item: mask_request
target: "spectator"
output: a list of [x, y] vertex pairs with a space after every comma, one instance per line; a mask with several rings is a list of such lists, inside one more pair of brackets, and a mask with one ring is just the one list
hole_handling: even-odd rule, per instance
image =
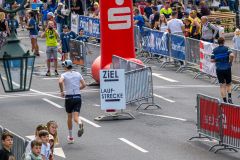
[[72, 0], [71, 3], [71, 11], [76, 14], [81, 15], [85, 14], [83, 12], [83, 8], [81, 0]]
[[189, 1], [186, 8], [185, 7], [185, 12], [189, 14], [190, 14], [190, 13], [192, 10], [192, 5], [193, 5], [191, 1]]
[[170, 2], [168, 1], [166, 1], [164, 7], [160, 10], [160, 14], [164, 14], [167, 19], [169, 19], [171, 14], [172, 14], [172, 9], [170, 7]]
[[218, 18], [216, 21], [216, 26], [218, 29], [219, 33], [219, 37], [223, 37], [224, 39], [224, 27], [221, 26], [221, 22]]
[[52, 120], [47, 123], [48, 132], [53, 136], [54, 140], [54, 144], [59, 144], [58, 131], [57, 133], [58, 126], [56, 122], [57, 121], [52, 121]]
[[96, 18], [100, 18], [100, 10], [99, 3], [97, 2], [95, 2], [93, 8], [94, 9], [93, 13], [93, 17]]
[[[17, 28], [19, 28], [19, 24], [18, 21], [14, 15], [9, 15], [9, 17], [13, 17], [14, 18], [9, 18], [8, 20], [8, 24], [10, 31], [11, 32], [15, 32], [17, 35]], [[12, 30], [13, 29], [15, 30]]]
[[146, 7], [144, 9], [144, 14], [147, 18], [148, 20], [150, 16], [152, 13], [153, 15], [152, 8], [152, 0], [147, 0], [146, 3]]
[[192, 26], [191, 30], [190, 28], [191, 38], [198, 39], [198, 41], [201, 37], [201, 21], [197, 16], [197, 12], [194, 10], [190, 12], [190, 14], [189, 18], [191, 21], [191, 28]]
[[80, 27], [79, 34], [76, 38], [76, 40], [84, 42], [88, 42], [88, 37], [84, 36], [84, 32], [83, 28], [81, 28]]
[[235, 3], [236, 5], [236, 0], [228, 0], [229, 9], [234, 12], [236, 12], [236, 8]]
[[163, 15], [165, 14], [160, 14], [160, 21], [159, 25], [160, 31], [165, 32], [167, 31], [167, 20], [165, 16]]
[[[219, 37], [221, 38], [218, 38], [218, 42], [219, 46], [214, 49], [212, 54], [211, 61], [216, 63], [216, 72], [218, 80], [220, 84], [220, 90], [221, 96], [224, 102], [227, 103], [227, 102], [232, 104], [231, 91], [231, 83], [232, 79], [231, 68], [231, 64], [233, 60], [234, 56], [231, 51], [228, 47], [224, 46], [224, 43], [225, 41], [223, 37]], [[226, 94], [228, 94], [228, 99], [227, 101]]]
[[[84, 89], [86, 86], [85, 82], [81, 74], [72, 70], [72, 62], [71, 60], [67, 60], [62, 63], [62, 64], [66, 72], [64, 72], [59, 80], [59, 85], [62, 98], [63, 97], [65, 97], [65, 106], [68, 117], [68, 121], [67, 119], [69, 133], [68, 140], [69, 143], [73, 143], [74, 141], [72, 133], [72, 120], [73, 118], [75, 122], [79, 127], [78, 133], [78, 137], [81, 137], [84, 131], [83, 128], [83, 124], [79, 116], [80, 111], [82, 102], [81, 97], [80, 90]], [[64, 87], [66, 92], [65, 94], [64, 92]]]
[[169, 21], [168, 21], [167, 25], [169, 33], [174, 34], [178, 34], [183, 35], [184, 31], [184, 25], [182, 21], [178, 19], [177, 18], [178, 14], [177, 16], [177, 12], [173, 11], [172, 14], [172, 19]]
[[192, 27], [191, 24], [191, 20], [187, 18], [185, 18], [183, 22], [184, 22], [185, 27], [184, 32], [184, 36], [187, 37], [191, 37], [191, 31]]
[[55, 75], [56, 76], [58, 76], [59, 75], [57, 69], [57, 54], [58, 50], [57, 45], [58, 47], [58, 42], [59, 36], [57, 32], [54, 28], [54, 23], [51, 21], [49, 21], [48, 24], [47, 29], [42, 33], [41, 38], [46, 37], [46, 43], [47, 47], [46, 51], [47, 57], [47, 66], [48, 70], [46, 74], [46, 76], [51, 76], [50, 70], [50, 66], [51, 58], [52, 56], [54, 59]]
[[39, 138], [40, 138], [42, 142], [41, 151], [42, 160], [49, 160], [50, 155], [51, 153], [49, 141], [49, 132], [45, 130], [41, 130], [39, 133]]
[[139, 28], [141, 33], [143, 33], [143, 28], [145, 25], [144, 19], [143, 18], [140, 14], [139, 9], [136, 8], [134, 11], [134, 25], [137, 25]]
[[[22, 29], [22, 31], [23, 31], [25, 27], [24, 24], [24, 19], [26, 14], [25, 9], [24, 7], [23, 9], [19, 10], [18, 13], [20, 24], [20, 25]], [[20, 3], [18, 3], [18, 6], [20, 6]]]
[[2, 145], [3, 148], [0, 151], [0, 160], [9, 160], [9, 157], [14, 155], [13, 154], [11, 151], [13, 144], [13, 135], [9, 132], [4, 132], [1, 137]]
[[48, 17], [47, 16], [49, 12], [50, 12], [48, 8], [48, 4], [46, 3], [44, 3], [43, 6], [43, 8], [41, 12], [42, 18], [42, 29], [45, 30], [46, 29]]
[[62, 27], [64, 23], [64, 18], [65, 18], [61, 11], [62, 11], [63, 5], [62, 3], [58, 3], [58, 6], [56, 12], [56, 17], [57, 31], [59, 35], [60, 35], [62, 31]]
[[202, 40], [212, 43], [214, 42], [214, 39], [218, 33], [218, 28], [214, 25], [209, 22], [208, 23], [208, 18], [206, 16], [202, 16], [204, 17], [201, 17], [202, 27], [202, 33], [201, 40]]
[[162, 0], [157, 0], [158, 13], [159, 11], [160, 13], [160, 11], [162, 8], [163, 7]]
[[49, 140], [50, 148], [51, 154], [50, 152], [49, 160], [54, 160], [54, 146], [55, 146], [54, 142], [54, 138], [50, 133], [49, 135]]
[[201, 13], [200, 11], [201, 15], [202, 16], [206, 16], [210, 15], [210, 10], [205, 1], [201, 1], [200, 4], [200, 9]]
[[8, 35], [10, 35], [10, 29], [9, 29], [7, 20], [5, 18], [5, 13], [4, 12], [0, 12], [0, 32], [4, 32], [3, 33], [5, 37]]
[[42, 142], [38, 140], [34, 140], [30, 142], [31, 146], [31, 152], [28, 153], [25, 159], [26, 160], [42, 160], [41, 151]]
[[68, 26], [66, 25], [63, 26], [63, 31], [60, 35], [61, 49], [62, 56], [62, 60], [60, 61], [66, 61], [64, 60], [68, 59], [68, 54], [70, 51], [70, 47], [69, 45], [70, 41], [70, 37], [68, 31]]
[[234, 60], [236, 61], [237, 56], [238, 54], [236, 53], [240, 53], [240, 30], [237, 28], [234, 33], [234, 37], [233, 37], [232, 41], [234, 45], [234, 51], [235, 49], [234, 54]]
[[32, 52], [34, 52], [34, 55], [39, 56], [40, 56], [39, 51], [39, 47], [37, 42], [38, 32], [38, 27], [37, 23], [35, 19], [35, 14], [33, 12], [29, 12], [30, 19], [29, 20], [28, 24], [26, 28], [27, 29], [29, 30], [29, 33], [31, 41], [32, 48]]
[[57, 29], [57, 25], [54, 17], [55, 17], [53, 13], [54, 12], [48, 12], [47, 17], [47, 25], [49, 21], [53, 22], [53, 28], [56, 29]]
[[160, 15], [158, 11], [157, 12], [157, 7], [153, 6], [152, 8], [152, 12], [154, 16], [153, 15], [153, 20], [151, 22], [151, 28], [154, 29], [159, 30], [160, 28], [159, 29]]

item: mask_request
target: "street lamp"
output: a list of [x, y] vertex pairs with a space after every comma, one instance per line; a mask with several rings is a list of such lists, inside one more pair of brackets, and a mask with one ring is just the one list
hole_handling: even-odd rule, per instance
[[0, 78], [5, 92], [9, 92], [28, 91], [30, 88], [32, 79], [33, 67], [34, 69], [35, 56], [30, 56], [29, 51], [25, 51], [24, 47], [21, 44], [15, 32], [16, 27], [13, 22], [16, 12], [25, 8], [23, 8], [26, 3], [27, 0], [22, 0], [22, 2], [19, 6], [11, 7], [15, 4], [15, 0], [5, 0], [5, 3], [9, 5], [9, 9], [5, 9], [3, 4], [1, 4], [0, 9], [0, 11], [4, 12], [9, 14], [9, 18], [11, 31], [10, 35], [7, 38], [7, 44], [0, 48]]
[[28, 52], [20, 57], [12, 57], [5, 52], [2, 58], [0, 58], [0, 78], [5, 92], [13, 92], [26, 91], [30, 90], [31, 83], [32, 79], [33, 67], [34, 69], [35, 56], [30, 56], [29, 52]]

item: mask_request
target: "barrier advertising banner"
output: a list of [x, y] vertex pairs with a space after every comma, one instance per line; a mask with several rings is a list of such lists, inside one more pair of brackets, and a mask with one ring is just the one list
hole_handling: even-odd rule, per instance
[[101, 70], [100, 73], [100, 89], [101, 109], [104, 110], [113, 109], [118, 110], [125, 109], [126, 107], [125, 88], [125, 73], [124, 69], [111, 69], [109, 70]]
[[240, 119], [239, 121], [240, 113], [240, 107], [235, 105], [227, 104], [223, 103], [221, 104], [222, 110], [222, 117], [223, 133], [224, 137], [229, 137], [233, 138], [240, 139]]
[[176, 59], [181, 60], [185, 60], [186, 51], [185, 50], [185, 38], [183, 36], [175, 35], [171, 34], [171, 56]]
[[214, 77], [216, 77], [216, 68], [215, 63], [212, 63], [211, 61], [211, 57], [213, 49], [217, 46], [213, 44], [208, 42], [200, 41], [200, 71], [209, 75], [210, 75]]
[[101, 68], [105, 68], [104, 67], [112, 62], [112, 55], [117, 55], [124, 58], [135, 58], [134, 42], [133, 21], [133, 16], [132, 12], [133, 8], [133, 5], [131, 0], [115, 0], [111, 1], [107, 0], [100, 0], [100, 4], [105, 4], [100, 6], [100, 19], [101, 41]]
[[168, 46], [169, 34], [166, 32], [161, 32], [145, 28], [144, 29], [143, 43], [142, 45], [143, 49], [154, 54], [161, 55], [170, 56], [169, 51], [169, 44]]
[[200, 130], [206, 134], [210, 135], [211, 137], [216, 138], [219, 136], [219, 129], [220, 131], [219, 122], [219, 104], [217, 100], [212, 99], [208, 98], [200, 97], [199, 103], [200, 111]]
[[79, 16], [79, 28], [83, 28], [84, 30], [84, 34], [87, 36], [95, 37], [96, 38], [100, 38], [100, 20], [96, 18], [94, 18], [83, 16]]
[[71, 16], [71, 30], [75, 32], [76, 33], [78, 33], [79, 29], [79, 15], [75, 14], [72, 13]]
[[69, 44], [70, 50], [70, 59], [72, 60], [73, 64], [84, 65], [84, 58], [85, 60], [84, 56], [83, 51], [84, 53], [83, 47], [83, 43], [79, 41], [75, 40], [70, 40]]

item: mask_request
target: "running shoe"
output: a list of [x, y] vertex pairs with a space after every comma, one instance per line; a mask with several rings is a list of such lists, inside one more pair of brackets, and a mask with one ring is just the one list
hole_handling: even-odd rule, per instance
[[51, 74], [49, 70], [46, 74], [46, 76], [51, 76]]
[[73, 144], [74, 142], [74, 141], [73, 137], [69, 137], [69, 135], [67, 139], [68, 143], [69, 144]]
[[80, 137], [82, 136], [84, 132], [83, 123], [82, 124], [81, 122], [80, 127], [77, 134], [79, 138]]
[[55, 76], [58, 76], [59, 74], [57, 70], [55, 70]]
[[230, 97], [228, 100], [228, 103], [233, 104], [232, 99]]

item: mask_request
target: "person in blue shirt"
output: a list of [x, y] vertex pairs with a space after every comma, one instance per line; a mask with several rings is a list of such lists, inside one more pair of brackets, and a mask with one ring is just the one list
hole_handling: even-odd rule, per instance
[[[225, 41], [223, 37], [219, 37], [218, 40], [219, 47], [214, 48], [211, 58], [211, 62], [215, 62], [216, 66], [216, 72], [218, 80], [220, 84], [220, 92], [224, 102], [227, 103], [232, 103], [231, 92], [232, 88], [231, 87], [232, 76], [231, 71], [231, 66], [234, 56], [230, 49], [228, 47], [224, 46], [224, 43]], [[228, 94], [228, 102], [226, 96], [226, 95], [226, 91]]]
[[87, 38], [84, 34], [84, 32], [83, 28], [80, 28], [79, 33], [79, 34], [76, 39], [76, 40], [84, 42], [88, 42], [88, 36]]
[[44, 3], [43, 8], [41, 12], [42, 16], [42, 27], [44, 31], [47, 25], [47, 23], [48, 17], [47, 19], [47, 14], [50, 12], [48, 8], [48, 4], [46, 3]]
[[144, 12], [145, 16], [149, 19], [150, 15], [153, 14], [152, 11], [152, 1], [151, 0], [147, 0], [146, 3], [146, 7], [144, 8]]
[[63, 7], [63, 4], [62, 3], [58, 3], [58, 6], [56, 12], [56, 16], [57, 30], [60, 35], [62, 31], [62, 26], [64, 23], [64, 18], [65, 18], [63, 14], [62, 15], [61, 11]]
[[35, 15], [34, 12], [30, 11], [32, 12], [29, 12], [30, 20], [29, 18], [28, 26], [25, 28], [29, 30], [30, 40], [31, 38], [32, 51], [36, 56], [40, 56], [39, 51], [39, 47], [37, 42], [38, 32], [38, 25], [35, 19]]
[[19, 24], [17, 19], [14, 17], [12, 18], [14, 19], [8, 19], [8, 25], [11, 33], [13, 28], [14, 28], [14, 31], [17, 35], [17, 28], [19, 28]]
[[69, 32], [68, 26], [66, 25], [63, 26], [63, 31], [60, 35], [61, 44], [62, 56], [62, 61], [64, 61], [68, 59], [68, 54], [70, 51], [69, 43], [70, 41], [70, 36], [68, 30]]
[[137, 25], [139, 27], [141, 34], [143, 32], [143, 28], [145, 25], [144, 19], [143, 18], [141, 14], [140, 16], [140, 12], [139, 9], [136, 8], [134, 11], [134, 25]]
[[69, 33], [68, 33], [70, 37], [70, 39], [74, 39], [78, 36], [77, 35], [74, 31], [69, 31]]

